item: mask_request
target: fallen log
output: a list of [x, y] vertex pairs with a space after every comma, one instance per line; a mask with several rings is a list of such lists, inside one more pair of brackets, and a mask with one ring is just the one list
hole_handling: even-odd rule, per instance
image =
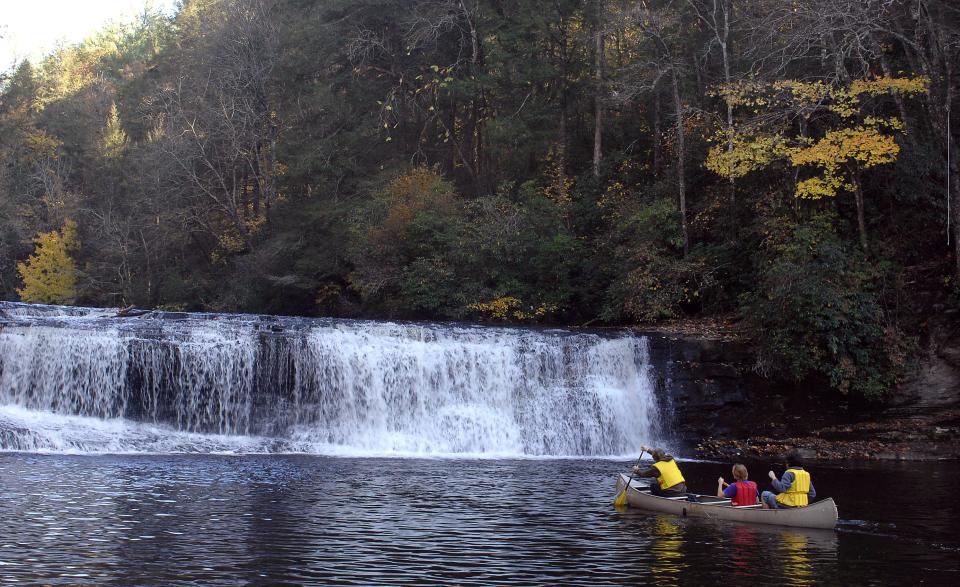
[[131, 305], [125, 308], [119, 308], [116, 317], [136, 317], [151, 313], [153, 311], [149, 310], [138, 309]]

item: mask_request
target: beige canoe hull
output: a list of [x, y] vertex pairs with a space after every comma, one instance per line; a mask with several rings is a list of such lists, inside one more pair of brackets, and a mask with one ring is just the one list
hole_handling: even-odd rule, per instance
[[[789, 509], [763, 509], [759, 507], [737, 507], [705, 503], [697, 503], [679, 499], [673, 499], [655, 496], [638, 488], [643, 486], [634, 481], [627, 492], [626, 499], [628, 505], [632, 507], [682, 516], [720, 520], [791, 527], [834, 529], [838, 519], [837, 507], [832, 498], [823, 499], [803, 508]], [[620, 474], [617, 479], [617, 496], [622, 491], [629, 479], [628, 475]]]

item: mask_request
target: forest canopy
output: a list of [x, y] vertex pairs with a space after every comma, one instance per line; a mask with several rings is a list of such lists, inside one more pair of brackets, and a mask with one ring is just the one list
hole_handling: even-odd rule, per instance
[[758, 345], [758, 371], [794, 378], [819, 378], [840, 391], [881, 398], [908, 370], [936, 299], [955, 306], [960, 288], [960, 155], [951, 116], [960, 78], [960, 7], [949, 0], [514, 0], [185, 0], [174, 16], [146, 9], [134, 23], [112, 24], [78, 45], [58, 49], [37, 63], [21, 62], [0, 77], [0, 298], [63, 303], [334, 316], [616, 325], [718, 316], [741, 323]]

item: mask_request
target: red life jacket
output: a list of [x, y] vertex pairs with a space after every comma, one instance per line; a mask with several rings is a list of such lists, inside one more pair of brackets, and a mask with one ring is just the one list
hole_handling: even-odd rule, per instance
[[732, 505], [737, 506], [742, 506], [755, 505], [757, 502], [757, 486], [755, 482], [751, 481], [735, 481], [736, 490], [736, 494], [731, 501]]

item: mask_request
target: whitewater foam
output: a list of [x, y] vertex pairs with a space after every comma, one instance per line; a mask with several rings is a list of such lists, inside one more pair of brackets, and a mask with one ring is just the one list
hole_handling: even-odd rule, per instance
[[610, 335], [453, 325], [324, 320], [212, 314], [154, 314], [139, 318], [116, 318], [101, 310], [2, 303], [0, 311], [0, 449], [76, 453], [186, 452], [227, 453], [297, 452], [357, 456], [463, 456], [478, 457], [622, 456], [656, 437], [658, 409], [646, 338], [620, 333]]

